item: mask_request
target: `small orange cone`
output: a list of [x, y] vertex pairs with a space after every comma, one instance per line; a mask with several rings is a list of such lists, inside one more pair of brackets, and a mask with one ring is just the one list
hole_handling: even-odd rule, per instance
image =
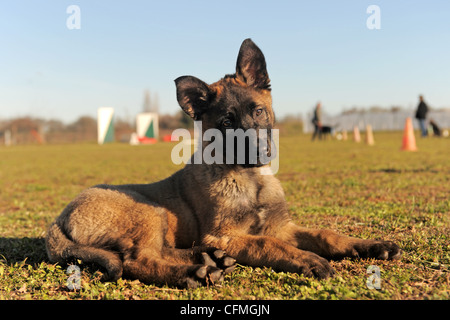
[[345, 129], [342, 133], [342, 139], [343, 141], [347, 141], [348, 139], [347, 132]]
[[353, 140], [358, 143], [361, 141], [359, 129], [357, 126], [355, 126], [353, 132]]
[[370, 124], [369, 123], [366, 127], [366, 137], [365, 141], [367, 145], [374, 145], [375, 143], [373, 135], [372, 128]]
[[401, 150], [408, 151], [417, 151], [416, 141], [415, 138], [413, 128], [412, 121], [410, 117], [409, 116], [406, 120]]

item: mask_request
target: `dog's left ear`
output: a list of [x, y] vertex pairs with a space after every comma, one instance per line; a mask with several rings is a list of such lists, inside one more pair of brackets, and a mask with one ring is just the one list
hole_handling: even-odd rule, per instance
[[240, 48], [236, 66], [236, 75], [240, 80], [245, 82], [248, 86], [252, 86], [257, 88], [270, 90], [270, 80], [267, 71], [265, 58], [262, 52], [251, 39], [245, 39]]
[[191, 76], [181, 76], [175, 80], [177, 91], [177, 99], [180, 106], [183, 110], [188, 115], [195, 120], [199, 120], [204, 111], [209, 107], [209, 102], [211, 94], [209, 87], [206, 83], [195, 77]]

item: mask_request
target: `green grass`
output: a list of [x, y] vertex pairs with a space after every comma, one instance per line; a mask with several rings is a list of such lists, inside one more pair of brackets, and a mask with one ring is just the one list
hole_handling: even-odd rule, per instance
[[[450, 139], [421, 139], [417, 141], [419, 152], [400, 152], [401, 133], [375, 133], [376, 146], [369, 146], [348, 141], [324, 141], [311, 143], [309, 136], [281, 136], [280, 141], [280, 169], [277, 175], [282, 183], [293, 218], [298, 223], [309, 227], [333, 229], [341, 233], [363, 238], [376, 238], [396, 241], [405, 252], [401, 261], [387, 262], [369, 259], [353, 261], [348, 259], [332, 262], [337, 276], [326, 280], [315, 280], [295, 274], [277, 273], [268, 268], [254, 268], [240, 266], [218, 286], [184, 290], [143, 284], [138, 281], [123, 280], [101, 283], [101, 272], [82, 267], [81, 290], [70, 291], [65, 284], [69, 276], [61, 266], [49, 263], [45, 253], [44, 236], [48, 226], [70, 200], [85, 188], [98, 183], [147, 183], [164, 178], [181, 167], [171, 164], [170, 155], [173, 144], [160, 143], [155, 145], [135, 147], [121, 144], [99, 146], [92, 144], [0, 147], [0, 299], [336, 299], [449, 299], [450, 283]], [[365, 285], [369, 276], [366, 272], [369, 265], [379, 266], [381, 274], [381, 290], [370, 289]]]

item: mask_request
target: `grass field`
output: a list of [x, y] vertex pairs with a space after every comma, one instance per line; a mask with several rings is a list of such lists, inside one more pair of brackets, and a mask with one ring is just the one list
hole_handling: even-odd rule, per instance
[[[311, 143], [309, 135], [281, 136], [280, 141], [280, 167], [277, 177], [281, 180], [292, 215], [297, 223], [310, 227], [329, 228], [345, 234], [363, 238], [377, 238], [395, 241], [405, 252], [401, 261], [387, 262], [369, 259], [355, 261], [347, 260], [331, 262], [337, 273], [333, 278], [319, 281], [295, 274], [277, 273], [268, 268], [254, 268], [240, 266], [218, 286], [186, 290], [142, 284], [138, 281], [120, 280], [114, 283], [98, 281], [102, 274], [98, 271], [81, 268], [81, 290], [70, 291], [66, 284], [68, 277], [65, 269], [48, 261], [45, 251], [44, 238], [48, 225], [77, 194], [87, 187], [101, 183], [145, 183], [162, 179], [181, 167], [171, 164], [170, 155], [173, 144], [167, 143], [139, 147], [122, 144], [115, 144], [100, 146], [93, 144], [0, 147], [0, 299], [450, 299], [450, 139], [417, 139], [418, 152], [400, 152], [402, 133], [375, 133], [375, 146], [369, 146], [348, 141], [324, 141]], [[366, 270], [372, 264], [380, 269], [381, 289], [369, 289], [366, 284], [370, 276]]]

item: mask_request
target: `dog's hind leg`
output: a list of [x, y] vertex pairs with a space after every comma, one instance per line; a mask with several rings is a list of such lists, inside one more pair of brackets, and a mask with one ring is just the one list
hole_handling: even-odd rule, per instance
[[118, 254], [108, 250], [79, 244], [74, 242], [65, 235], [57, 223], [53, 223], [49, 228], [45, 241], [48, 255], [51, 262], [65, 264], [72, 260], [79, 259], [86, 263], [93, 263], [107, 270], [103, 277], [103, 280], [108, 281], [115, 281], [121, 277], [122, 273], [122, 262]]

